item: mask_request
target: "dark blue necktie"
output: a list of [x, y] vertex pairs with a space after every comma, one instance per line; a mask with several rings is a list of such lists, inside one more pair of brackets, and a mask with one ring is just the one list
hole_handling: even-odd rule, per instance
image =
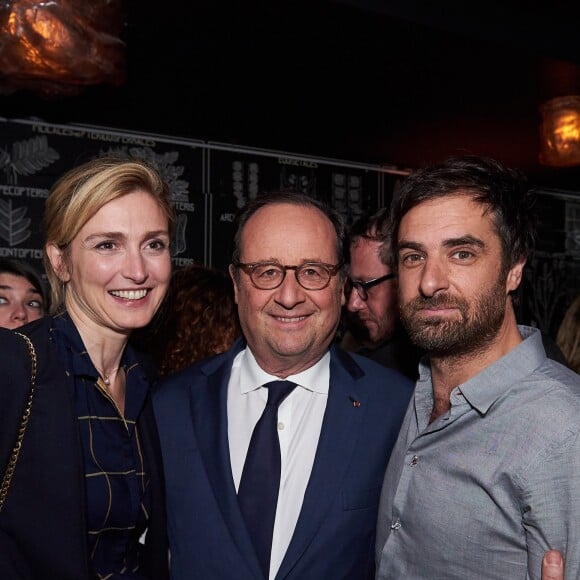
[[265, 577], [269, 577], [269, 571], [272, 539], [280, 482], [281, 463], [279, 439], [277, 431], [277, 413], [279, 405], [297, 385], [288, 381], [274, 381], [264, 385], [268, 390], [268, 400], [262, 415], [253, 430], [238, 490], [238, 502]]

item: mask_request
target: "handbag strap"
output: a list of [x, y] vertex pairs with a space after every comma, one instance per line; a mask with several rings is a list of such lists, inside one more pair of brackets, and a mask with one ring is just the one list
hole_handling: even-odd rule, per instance
[[16, 334], [23, 338], [27, 345], [29, 352], [31, 363], [31, 387], [17, 434], [16, 442], [11, 453], [9, 461], [0, 486], [0, 512], [3, 508], [16, 466], [30, 415], [36, 383], [37, 365], [37, 360], [35, 348], [29, 338], [25, 334], [15, 331]]

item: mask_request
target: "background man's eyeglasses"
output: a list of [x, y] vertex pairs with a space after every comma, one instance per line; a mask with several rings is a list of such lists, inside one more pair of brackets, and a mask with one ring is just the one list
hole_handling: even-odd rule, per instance
[[280, 286], [285, 279], [287, 270], [293, 270], [296, 280], [304, 289], [311, 290], [321, 290], [327, 287], [332, 277], [338, 273], [342, 265], [341, 263], [334, 265], [315, 262], [309, 262], [299, 265], [283, 265], [276, 262], [257, 262], [255, 263], [233, 263], [234, 267], [242, 269], [245, 273], [249, 275], [252, 283], [256, 288], [266, 290], [271, 290]]
[[395, 273], [391, 273], [380, 277], [366, 281], [354, 280], [350, 278], [347, 279], [347, 285], [346, 290], [348, 294], [354, 289], [356, 290], [359, 296], [363, 301], [367, 301], [368, 297], [368, 290], [373, 287], [385, 281], [395, 278]]

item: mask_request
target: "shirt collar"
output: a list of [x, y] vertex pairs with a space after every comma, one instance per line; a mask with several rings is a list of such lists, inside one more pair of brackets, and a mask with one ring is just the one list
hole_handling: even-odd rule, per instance
[[[248, 346], [237, 355], [234, 364], [240, 366], [240, 392], [244, 394], [256, 389], [265, 384], [272, 381], [281, 379], [264, 371], [259, 365], [249, 346]], [[327, 394], [329, 389], [330, 373], [330, 353], [327, 351], [319, 361], [307, 369], [297, 374], [288, 376], [286, 379], [308, 390], [322, 394]]]
[[522, 337], [522, 342], [502, 357], [462, 385], [460, 389], [466, 400], [481, 413], [485, 414], [496, 400], [510, 389], [515, 383], [519, 382], [540, 366], [546, 358], [540, 331], [534, 328], [520, 325], [518, 328]]
[[98, 374], [87, 352], [79, 332], [66, 311], [62, 311], [53, 318], [53, 322], [51, 330], [51, 335], [59, 349], [64, 365], [68, 372], [75, 376], [85, 376], [97, 380]]
[[[87, 378], [96, 382], [99, 375], [88, 354], [78, 330], [67, 312], [63, 311], [53, 318], [51, 329], [51, 339], [55, 342], [62, 362], [68, 374], [80, 378]], [[124, 348], [121, 365], [125, 369], [126, 377], [125, 419], [133, 419], [138, 416], [148, 392], [149, 386], [149, 379], [135, 352], [129, 344]]]

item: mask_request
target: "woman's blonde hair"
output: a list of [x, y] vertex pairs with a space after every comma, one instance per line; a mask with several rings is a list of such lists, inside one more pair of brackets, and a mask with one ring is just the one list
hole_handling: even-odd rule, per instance
[[565, 357], [569, 365], [575, 372], [580, 373], [580, 295], [578, 295], [567, 309], [558, 331], [556, 341], [558, 345]]
[[[138, 190], [144, 191], [152, 195], [167, 218], [170, 235], [174, 224], [174, 214], [170, 201], [169, 189], [156, 170], [141, 160], [110, 156], [98, 158], [83, 164], [64, 174], [52, 187], [46, 201], [44, 218], [46, 238], [46, 246], [55, 245], [66, 254], [70, 243], [86, 223], [90, 219], [106, 204], [118, 198]], [[51, 289], [51, 312], [55, 312], [64, 302], [65, 284], [55, 272], [45, 250], [44, 255], [44, 265]]]

